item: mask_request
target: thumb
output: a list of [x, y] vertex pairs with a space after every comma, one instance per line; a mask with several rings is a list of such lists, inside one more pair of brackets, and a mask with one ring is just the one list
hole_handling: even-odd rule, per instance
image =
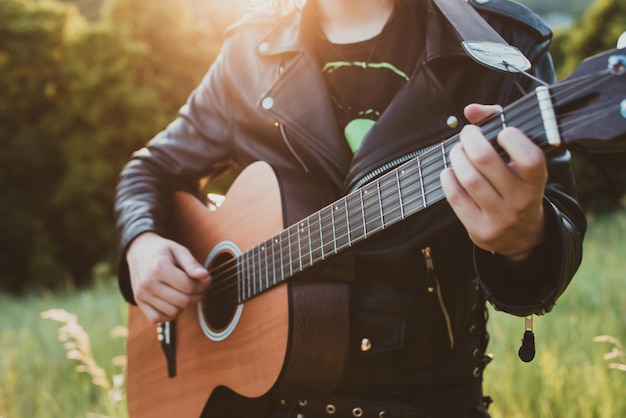
[[471, 104], [466, 106], [464, 110], [465, 117], [467, 118], [470, 123], [475, 124], [479, 123], [491, 116], [501, 111], [502, 107], [499, 105], [489, 105], [475, 104]]
[[196, 259], [187, 248], [181, 245], [175, 245], [172, 249], [172, 254], [174, 258], [174, 263], [187, 274], [190, 278], [200, 280], [206, 279], [209, 275], [209, 273]]

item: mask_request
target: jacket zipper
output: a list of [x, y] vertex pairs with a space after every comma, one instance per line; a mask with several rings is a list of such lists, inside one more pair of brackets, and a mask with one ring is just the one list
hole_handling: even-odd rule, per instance
[[391, 161], [386, 163], [365, 175], [360, 178], [358, 182], [357, 181], [350, 191], [354, 191], [390, 170], [395, 168], [432, 149], [442, 146], [438, 143], [432, 145], [425, 148], [406, 154]]
[[288, 139], [287, 136], [284, 125], [278, 122], [276, 122], [277, 125], [281, 134], [281, 136], [285, 144], [289, 150], [296, 159], [300, 164], [304, 170], [305, 172], [309, 173], [310, 171], [300, 156], [298, 155]]
[[430, 247], [427, 247], [422, 250], [426, 266], [426, 291], [431, 294], [436, 293], [438, 300], [446, 325], [450, 345], [450, 349], [454, 349], [454, 336], [450, 316], [443, 299], [442, 290], [434, 269], [434, 264], [431, 255], [431, 251]]

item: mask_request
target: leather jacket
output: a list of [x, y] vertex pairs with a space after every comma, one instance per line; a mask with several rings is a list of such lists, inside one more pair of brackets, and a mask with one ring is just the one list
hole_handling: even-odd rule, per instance
[[[424, 0], [428, 12], [425, 48], [409, 83], [399, 93], [363, 141], [361, 148], [353, 155], [339, 130], [322, 76], [306, 41], [307, 35], [300, 12], [282, 19], [258, 14], [249, 15], [231, 29], [218, 57], [177, 118], [133, 157], [121, 173], [115, 205], [120, 242], [120, 287], [127, 301], [133, 301], [124, 254], [131, 240], [144, 231], [164, 232], [167, 224], [167, 198], [173, 189], [190, 187], [203, 177], [214, 177], [232, 167], [243, 167], [260, 159], [274, 166], [304, 171], [331, 185], [338, 197], [385, 163], [458, 134], [464, 122], [463, 109], [468, 103], [507, 104], [521, 97], [520, 86], [530, 92], [537, 83], [528, 77], [495, 72], [473, 61], [465, 54], [453, 29], [430, 0]], [[546, 153], [549, 175], [544, 201], [548, 236], [527, 262], [514, 268], [504, 263], [499, 256], [475, 248], [449, 206], [444, 201], [354, 248], [355, 276], [352, 286], [351, 356], [337, 391], [347, 393], [400, 395], [437, 390], [479, 382], [485, 364], [486, 336], [485, 298], [498, 309], [520, 316], [549, 312], [572, 278], [582, 258], [582, 241], [586, 226], [584, 214], [575, 199], [575, 186], [570, 170], [570, 157], [568, 151], [557, 148]], [[527, 8], [507, 0], [469, 1], [510, 44], [519, 48], [533, 64], [531, 74], [551, 84], [555, 79], [548, 47], [552, 31]], [[460, 120], [459, 126], [448, 125], [450, 115]], [[364, 338], [372, 344], [362, 348]]]

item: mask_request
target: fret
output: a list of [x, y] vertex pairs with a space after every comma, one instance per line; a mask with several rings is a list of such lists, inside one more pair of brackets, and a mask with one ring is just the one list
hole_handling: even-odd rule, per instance
[[288, 233], [288, 252], [289, 274], [290, 277], [295, 274], [294, 270], [298, 270], [297, 267], [294, 269], [295, 263], [297, 263], [298, 257], [298, 251], [296, 246], [297, 242], [297, 226], [292, 226], [287, 229]]
[[500, 114], [500, 121], [502, 129], [505, 129], [507, 126], [506, 117], [505, 119], [505, 114], [506, 113], [502, 112]]
[[308, 218], [310, 227], [310, 237], [311, 259], [312, 264], [316, 263], [319, 260], [323, 260], [324, 258], [322, 237], [321, 222], [321, 212], [316, 212]]
[[300, 271], [307, 267], [311, 266], [310, 259], [310, 237], [308, 225], [306, 219], [299, 223], [298, 231], [299, 253], [299, 257]]
[[359, 197], [361, 213], [361, 216], [363, 224], [363, 237], [367, 239], [367, 224], [365, 214], [364, 200], [363, 198], [364, 194], [363, 189], [359, 189]]
[[377, 190], [377, 182], [375, 182], [362, 187], [362, 194], [363, 206], [365, 229], [366, 227], [369, 234], [383, 228], [381, 215], [380, 214], [380, 205]]
[[439, 200], [441, 189], [439, 178], [439, 174], [443, 168], [442, 159], [440, 153], [436, 152], [429, 152], [423, 156], [423, 168], [422, 177], [424, 184], [424, 197], [425, 207]]
[[345, 198], [341, 200], [344, 202], [345, 216], [346, 221], [347, 233], [346, 231], [348, 241], [347, 245], [350, 246], [352, 245], [351, 230], [350, 222], [349, 209], [347, 201]]
[[258, 251], [258, 247], [254, 247], [249, 251], [251, 259], [251, 277], [253, 284], [253, 294], [256, 295], [262, 291], [261, 287], [261, 283], [258, 282], [257, 271], [257, 263], [258, 259], [257, 255]]
[[242, 261], [242, 257], [237, 257], [236, 260], [237, 280], [238, 302], [239, 304], [243, 302], [245, 300], [244, 295], [244, 290], [241, 265]]
[[248, 299], [252, 297], [252, 291], [250, 279], [249, 262], [249, 253], [247, 252], [245, 253], [244, 254], [244, 266], [243, 264], [247, 292], [246, 299]]
[[269, 289], [270, 285], [269, 281], [268, 266], [266, 247], [265, 242], [259, 246], [259, 274], [262, 284], [264, 280], [265, 289]]
[[[280, 235], [278, 235], [273, 238], [272, 250], [273, 256], [274, 274], [276, 278], [276, 281], [283, 282], [285, 278], [284, 273], [282, 267], [282, 248], [280, 240]], [[277, 274], [276, 269], [279, 265], [279, 271]]]
[[400, 179], [400, 170], [396, 170], [395, 172], [396, 176], [396, 183], [398, 194], [399, 205], [400, 209], [400, 213], [401, 219], [405, 218], [403, 203], [402, 191]]
[[266, 270], [266, 276], [268, 284], [268, 288], [276, 285], [276, 274], [274, 258], [273, 238], [267, 240], [264, 244], [265, 248]]
[[398, 171], [398, 175], [401, 197], [401, 202], [404, 218], [418, 211], [423, 208], [421, 191], [422, 181], [419, 175], [419, 171], [411, 161], [402, 165]]
[[445, 142], [441, 142], [441, 146], [440, 148], [442, 153], [443, 167], [444, 168], [448, 168], [447, 155], [446, 156]]
[[395, 174], [392, 172], [381, 177], [378, 182], [379, 186], [379, 197], [381, 201], [381, 205], [383, 216], [383, 226], [386, 227], [396, 222], [401, 219], [401, 207], [399, 197], [398, 187]]
[[283, 230], [280, 234], [280, 261], [282, 273], [282, 277], [283, 281], [290, 276], [289, 271], [290, 266], [289, 259], [290, 255], [289, 250], [289, 239], [288, 230]]
[[333, 211], [331, 206], [327, 206], [320, 211], [320, 232], [322, 244], [322, 259], [324, 259], [335, 252], [336, 248], [335, 247], [335, 232], [333, 222]]
[[307, 258], [307, 262], [302, 264], [307, 267], [314, 265], [313, 264], [312, 247], [311, 230], [310, 219], [308, 216], [303, 223], [303, 228], [305, 228], [305, 236], [306, 240], [305, 245], [303, 252]]
[[384, 215], [383, 208], [382, 199], [379, 180], [378, 180], [374, 183], [376, 184], [378, 200], [379, 212], [380, 216], [381, 228], [383, 229], [385, 228], [384, 219]]
[[333, 203], [333, 218], [334, 230], [335, 248], [335, 252], [349, 245], [349, 226], [346, 214], [346, 200], [343, 198]]
[[421, 159], [419, 156], [416, 160], [418, 168], [418, 173], [419, 177], [420, 185], [422, 200], [422, 205], [425, 209], [427, 205], [424, 181], [422, 170]]
[[361, 197], [362, 191], [360, 190], [349, 194], [346, 198], [346, 215], [348, 219], [349, 231], [349, 245], [365, 237], [366, 237], [366, 232], [363, 209], [363, 202]]

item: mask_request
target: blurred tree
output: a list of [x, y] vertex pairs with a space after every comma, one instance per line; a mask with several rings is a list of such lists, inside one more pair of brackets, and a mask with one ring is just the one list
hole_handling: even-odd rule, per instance
[[38, 264], [52, 275], [61, 270], [46, 253], [50, 238], [43, 229], [42, 217], [47, 211], [46, 203], [53, 194], [64, 171], [65, 165], [55, 139], [45, 130], [45, 121], [50, 109], [56, 105], [56, 93], [59, 83], [58, 68], [65, 54], [64, 30], [69, 10], [50, 7], [43, 7], [16, 0], [0, 0], [0, 127], [0, 188], [2, 195], [0, 207], [0, 275], [3, 286], [15, 292], [20, 292], [24, 290], [34, 264]]
[[55, 125], [54, 133], [57, 138], [62, 138], [63, 154], [67, 169], [59, 188], [51, 201], [51, 216], [47, 223], [50, 233], [60, 245], [57, 255], [62, 264], [71, 270], [74, 283], [79, 286], [90, 285], [92, 267], [101, 260], [115, 260], [115, 231], [112, 214], [112, 202], [117, 175], [131, 152], [137, 149], [170, 121], [207, 69], [218, 50], [208, 31], [198, 29], [175, 0], [161, 0], [150, 2], [135, 0], [112, 1], [104, 10], [101, 23], [94, 25], [68, 47], [68, 55], [63, 68], [63, 79], [68, 80], [64, 105], [53, 114], [50, 123]]
[[90, 285], [92, 266], [101, 261], [112, 261], [116, 250], [112, 214], [112, 203], [116, 177], [131, 152], [138, 148], [170, 121], [191, 90], [195, 87], [216, 55], [219, 45], [208, 28], [200, 28], [190, 21], [176, 0], [145, 2], [134, 0], [112, 1], [98, 22], [89, 24], [79, 18], [75, 8], [52, 2], [29, 2], [25, 0], [0, 0], [0, 93], [0, 181], [3, 197], [0, 203], [0, 287], [19, 293], [31, 285], [54, 287], [69, 281], [78, 287]]

